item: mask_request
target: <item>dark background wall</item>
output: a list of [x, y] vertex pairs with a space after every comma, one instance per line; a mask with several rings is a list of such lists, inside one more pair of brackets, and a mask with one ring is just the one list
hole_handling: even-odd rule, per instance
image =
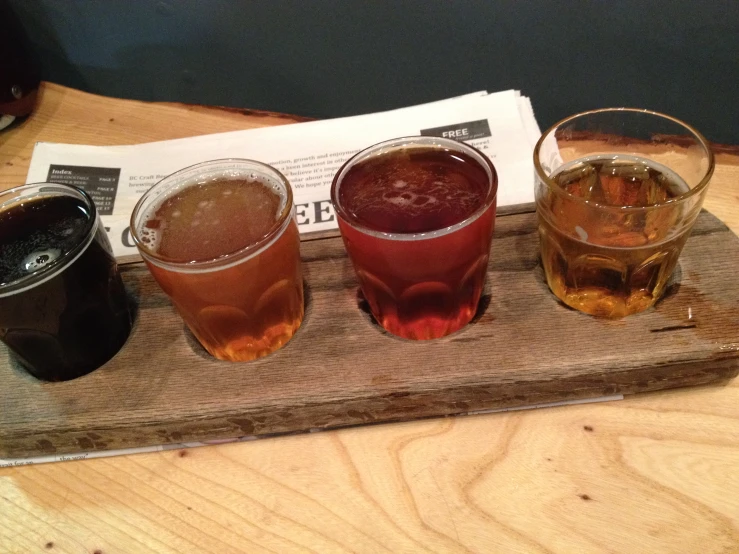
[[497, 90], [517, 88], [530, 97], [542, 128], [571, 113], [588, 108], [627, 105], [664, 111], [694, 124], [715, 142], [739, 144], [739, 0], [615, 0], [611, 1], [549, 0], [371, 0], [103, 0], [8, 0], [32, 43], [44, 79], [96, 93], [122, 97], [256, 108], [324, 118], [376, 111], [433, 100], [479, 89]]

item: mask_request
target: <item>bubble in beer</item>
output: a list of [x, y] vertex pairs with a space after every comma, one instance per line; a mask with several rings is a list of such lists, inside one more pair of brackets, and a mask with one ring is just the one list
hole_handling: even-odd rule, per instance
[[157, 229], [153, 229], [145, 227], [140, 230], [141, 240], [146, 246], [149, 250], [155, 251], [157, 250], [159, 233]]
[[22, 265], [25, 270], [30, 273], [42, 268], [57, 259], [61, 254], [61, 250], [54, 248], [48, 248], [48, 249], [37, 251], [30, 254], [23, 260]]

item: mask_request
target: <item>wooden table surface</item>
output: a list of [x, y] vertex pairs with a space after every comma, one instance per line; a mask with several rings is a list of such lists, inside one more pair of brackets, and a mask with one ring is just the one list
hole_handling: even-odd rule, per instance
[[[94, 553], [133, 552], [320, 552], [518, 552], [739, 553], [739, 381], [727, 385], [641, 395], [614, 402], [383, 425], [157, 453], [0, 469], [0, 552]], [[45, 83], [35, 115], [19, 126], [0, 135], [0, 189], [24, 183], [35, 141], [93, 144], [127, 144], [294, 122], [300, 118], [250, 111], [135, 102], [100, 97]], [[717, 167], [705, 207], [739, 234], [739, 152], [717, 147]]]

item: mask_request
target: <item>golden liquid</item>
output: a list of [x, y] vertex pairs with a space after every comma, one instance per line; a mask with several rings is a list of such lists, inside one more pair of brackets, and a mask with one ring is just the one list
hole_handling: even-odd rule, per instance
[[[646, 310], [660, 298], [677, 263], [679, 255], [689, 235], [689, 226], [681, 226], [683, 204], [667, 202], [688, 190], [687, 185], [673, 172], [642, 159], [632, 158], [614, 160], [610, 157], [578, 160], [564, 166], [552, 177], [558, 185], [576, 198], [551, 192], [538, 199], [539, 229], [543, 265], [549, 287], [562, 302], [576, 309], [595, 316], [618, 318]], [[595, 207], [592, 202], [604, 206], [626, 206], [639, 209], [607, 209]]]
[[[205, 349], [218, 360], [247, 361], [262, 357], [277, 350], [287, 343], [300, 326], [304, 315], [304, 295], [299, 250], [300, 239], [296, 222], [292, 218], [281, 233], [267, 247], [241, 262], [229, 264], [215, 271], [190, 272], [170, 270], [147, 261], [151, 273], [171, 300], [190, 329]], [[143, 242], [156, 246], [159, 254], [178, 261], [214, 259], [259, 241], [274, 225], [280, 209], [281, 198], [265, 182], [244, 180], [219, 180], [188, 188], [164, 202], [146, 224]]]

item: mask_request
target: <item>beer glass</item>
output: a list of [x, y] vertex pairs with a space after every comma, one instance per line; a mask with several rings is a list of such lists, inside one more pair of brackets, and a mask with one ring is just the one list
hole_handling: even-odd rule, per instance
[[701, 207], [714, 169], [714, 159], [709, 143], [696, 129], [672, 117], [643, 109], [614, 108], [597, 110], [574, 115], [556, 124], [542, 135], [534, 150], [535, 190], [542, 263], [549, 288], [564, 304], [591, 315], [618, 318], [646, 310], [662, 296]]
[[176, 172], [162, 180], [145, 193], [134, 209], [131, 220], [132, 236], [152, 275], [170, 299], [194, 335], [210, 354], [221, 360], [238, 361], [252, 360], [266, 355], [286, 344], [300, 326], [304, 313], [303, 288], [299, 248], [299, 235], [295, 218], [291, 187], [285, 177], [274, 168], [253, 160], [226, 159], [201, 163]]
[[364, 296], [375, 319], [387, 331], [402, 338], [422, 340], [442, 337], [463, 328], [475, 316], [485, 281], [496, 210], [497, 176], [492, 163], [483, 153], [469, 145], [452, 140], [432, 137], [406, 137], [383, 142], [358, 153], [343, 165], [333, 180], [331, 195], [342, 237]]
[[92, 199], [82, 189], [60, 184], [40, 183], [17, 187], [0, 193], [0, 337], [29, 373], [42, 380], [65, 381], [87, 374], [110, 360], [125, 343], [131, 328], [131, 316], [126, 294], [111, 247]]

